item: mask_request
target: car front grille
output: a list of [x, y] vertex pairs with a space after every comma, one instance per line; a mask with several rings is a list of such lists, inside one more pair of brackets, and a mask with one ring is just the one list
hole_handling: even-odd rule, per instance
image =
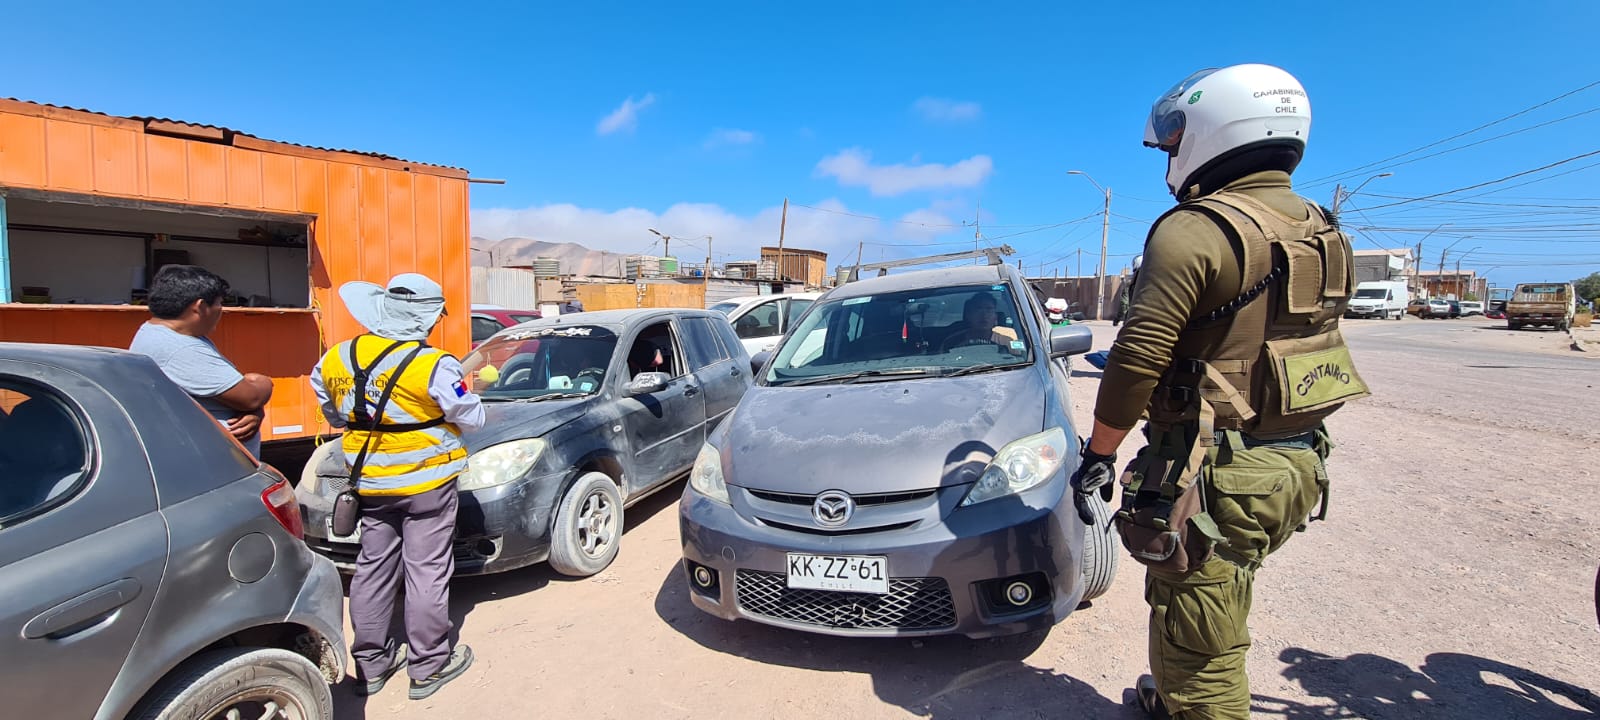
[[940, 630], [955, 627], [956, 615], [949, 585], [941, 578], [889, 578], [889, 593], [880, 594], [788, 588], [785, 574], [740, 569], [736, 575], [737, 600], [741, 608], [755, 615], [799, 624], [838, 629]]
[[[938, 490], [923, 490], [895, 493], [857, 495], [851, 496], [857, 507], [866, 507], [891, 504], [922, 499], [934, 495]], [[751, 495], [765, 501], [795, 505], [810, 505], [816, 500], [817, 495], [783, 493], [770, 491], [748, 490]]]

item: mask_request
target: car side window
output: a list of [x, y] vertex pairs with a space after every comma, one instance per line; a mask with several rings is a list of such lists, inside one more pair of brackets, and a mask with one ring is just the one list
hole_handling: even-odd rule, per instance
[[717, 338], [723, 353], [730, 358], [738, 356], [745, 349], [730, 324], [723, 322], [716, 322], [712, 320], [707, 320]]
[[684, 332], [685, 347], [688, 351], [689, 359], [693, 369], [698, 370], [730, 358], [718, 340], [710, 320], [703, 318], [688, 318], [680, 322]]
[[471, 338], [474, 343], [480, 342], [487, 339], [504, 327], [496, 320], [492, 318], [481, 316], [472, 316]]
[[684, 375], [682, 356], [670, 321], [663, 321], [651, 325], [641, 330], [634, 340], [626, 356], [630, 378], [645, 372], [662, 372], [673, 378]]
[[786, 313], [786, 318], [783, 329], [786, 332], [798, 322], [805, 312], [815, 301], [812, 299], [790, 299]]
[[781, 330], [780, 308], [777, 301], [770, 301], [757, 306], [741, 317], [735, 323], [735, 329], [740, 338], [750, 339], [772, 337], [779, 335]]
[[87, 431], [71, 408], [60, 398], [44, 387], [18, 379], [0, 377], [0, 528], [47, 510], [69, 497], [86, 482], [91, 465], [87, 449], [92, 446]]

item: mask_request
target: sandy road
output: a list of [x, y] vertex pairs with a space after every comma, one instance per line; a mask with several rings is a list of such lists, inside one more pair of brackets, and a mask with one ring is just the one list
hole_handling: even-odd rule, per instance
[[[1592, 584], [1600, 558], [1600, 509], [1593, 492], [1600, 469], [1600, 361], [1567, 350], [1554, 333], [1509, 333], [1484, 320], [1425, 321], [1346, 321], [1359, 369], [1376, 394], [1329, 420], [1336, 443], [1331, 514], [1270, 559], [1257, 582], [1250, 670], [1257, 716], [1296, 718], [1587, 718], [1600, 711], [1594, 688], [1600, 653]], [[453, 599], [461, 635], [478, 653], [474, 669], [427, 701], [408, 702], [402, 680], [374, 698], [356, 699], [344, 685], [336, 690], [340, 718], [904, 718], [1137, 718], [1124, 693], [1145, 664], [1145, 616], [1140, 568], [1126, 557], [1113, 590], [1046, 633], [995, 640], [844, 640], [710, 618], [690, 606], [679, 564], [676, 501], [681, 483], [631, 509], [621, 557], [605, 574], [571, 582], [544, 568], [455, 582]], [[1073, 380], [1079, 428], [1086, 428], [1099, 374], [1089, 369]], [[1109, 346], [1114, 328], [1096, 323], [1097, 347]]]

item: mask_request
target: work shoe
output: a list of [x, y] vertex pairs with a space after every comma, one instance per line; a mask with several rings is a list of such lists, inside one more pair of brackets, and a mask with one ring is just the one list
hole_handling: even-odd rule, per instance
[[1141, 675], [1137, 681], [1135, 691], [1140, 707], [1152, 718], [1156, 720], [1170, 720], [1172, 716], [1167, 710], [1157, 691], [1153, 676], [1147, 675]]
[[466, 645], [458, 645], [452, 652], [448, 661], [444, 668], [421, 681], [411, 679], [408, 697], [413, 700], [425, 699], [435, 693], [441, 686], [463, 674], [471, 665], [474, 657], [471, 648]]
[[394, 652], [394, 658], [389, 668], [376, 678], [362, 680], [358, 677], [355, 691], [358, 696], [368, 696], [376, 694], [382, 689], [390, 678], [398, 671], [407, 666], [406, 645], [402, 645]]

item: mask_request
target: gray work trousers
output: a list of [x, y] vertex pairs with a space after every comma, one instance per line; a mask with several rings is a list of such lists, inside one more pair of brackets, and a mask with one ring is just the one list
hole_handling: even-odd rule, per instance
[[352, 652], [362, 679], [378, 678], [393, 662], [392, 648], [387, 647], [397, 591], [403, 574], [405, 585], [404, 615], [408, 646], [408, 675], [419, 681], [445, 667], [450, 655], [449, 581], [454, 571], [453, 543], [458, 507], [457, 485], [454, 479], [436, 489], [410, 496], [362, 496], [360, 551], [348, 594], [353, 634]]

